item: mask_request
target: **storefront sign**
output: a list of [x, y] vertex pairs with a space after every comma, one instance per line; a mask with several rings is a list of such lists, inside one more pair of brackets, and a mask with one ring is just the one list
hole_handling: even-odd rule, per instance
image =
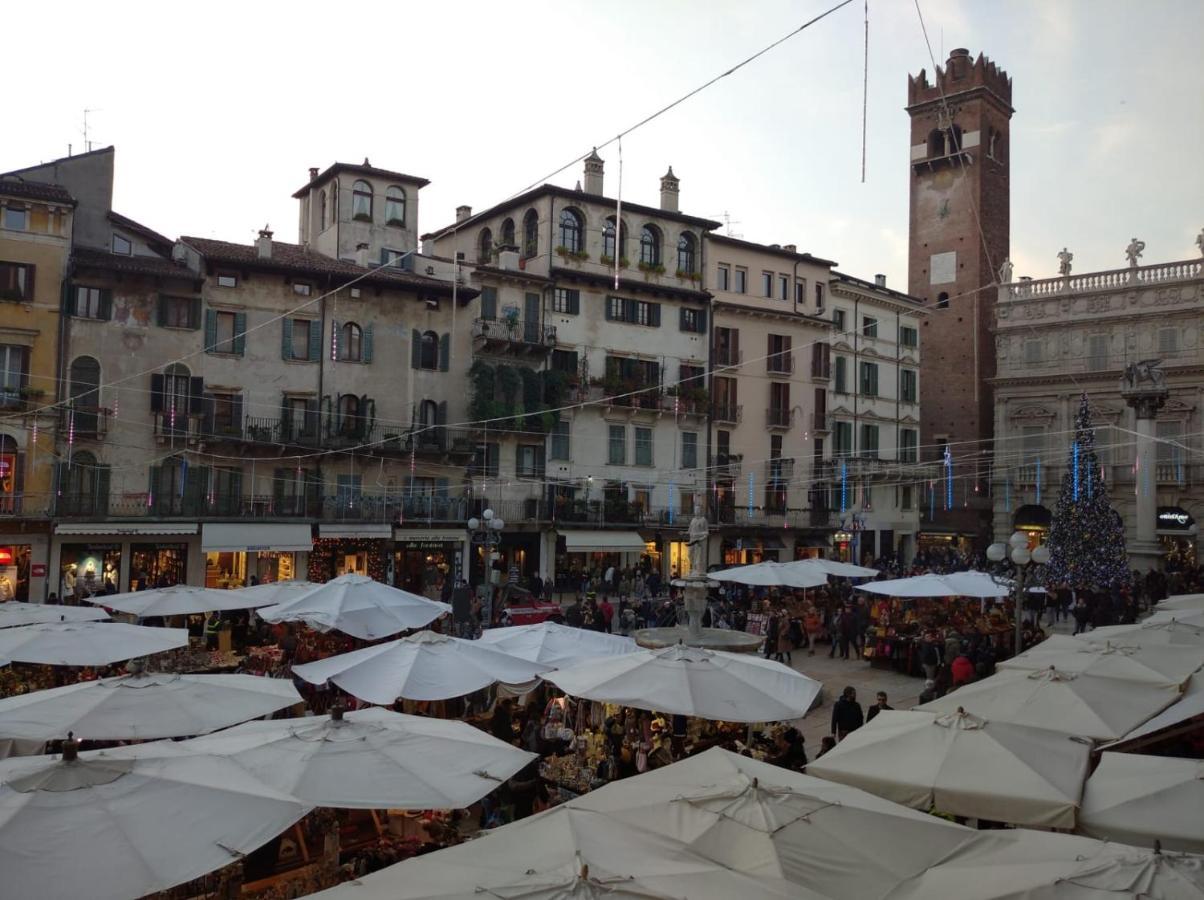
[[1188, 531], [1195, 523], [1194, 519], [1188, 512], [1179, 507], [1159, 507], [1157, 511], [1157, 529], [1164, 530]]
[[427, 540], [407, 540], [399, 543], [398, 549], [413, 550], [441, 550], [448, 549], [448, 542]]
[[42, 563], [31, 564], [31, 577], [45, 577], [47, 573], [47, 565]]
[[5, 566], [12, 565], [14, 561], [14, 555], [12, 549], [7, 547], [0, 547], [0, 566]]

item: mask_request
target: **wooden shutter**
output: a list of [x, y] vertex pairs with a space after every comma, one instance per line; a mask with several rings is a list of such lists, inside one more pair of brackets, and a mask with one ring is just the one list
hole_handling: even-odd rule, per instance
[[419, 370], [421, 361], [421, 333], [416, 329], [411, 329], [411, 367]]
[[167, 309], [167, 298], [163, 294], [159, 294], [157, 299], [156, 316], [156, 324], [159, 326], [166, 326], [167, 322], [166, 307]]
[[201, 320], [201, 299], [198, 297], [189, 299], [189, 312], [188, 327], [194, 329], [199, 328]]
[[108, 514], [111, 479], [111, 467], [107, 465], [96, 466], [94, 482], [96, 486], [96, 494], [92, 507], [93, 515], [104, 516]]
[[235, 394], [232, 399], [232, 429], [237, 436], [243, 434], [243, 396], [240, 394]]
[[495, 320], [497, 313], [497, 290], [495, 287], [487, 286], [482, 288], [481, 299], [481, 318], [487, 320]]
[[165, 376], [162, 374], [151, 374], [151, 386], [150, 403], [152, 412], [162, 412], [164, 408], [164, 386]]
[[449, 370], [450, 358], [450, 333], [445, 333], [440, 336], [439, 349], [439, 370], [445, 372]]
[[246, 312], [237, 312], [235, 315], [234, 328], [234, 353], [240, 356], [244, 355], [245, 351], [247, 321]]
[[98, 319], [106, 321], [110, 320], [112, 316], [112, 291], [109, 289], [102, 289], [99, 296], [98, 311]]
[[572, 314], [579, 314], [580, 310], [580, 291], [576, 289], [572, 289], [568, 291], [568, 298], [567, 311]]
[[318, 400], [306, 400], [306, 405], [304, 429], [303, 435], [312, 439], [318, 437]]
[[731, 362], [736, 363], [740, 362], [739, 341], [739, 331], [736, 327], [729, 329], [730, 342]]
[[292, 351], [293, 329], [293, 320], [287, 317], [282, 319], [282, 343], [281, 345], [282, 359], [289, 360], [293, 358]]
[[661, 323], [661, 305], [658, 303], [649, 303], [649, 322], [652, 327], [659, 327]]
[[211, 309], [205, 309], [204, 340], [205, 350], [211, 352], [213, 351], [216, 345], [217, 331], [217, 314], [215, 310]]
[[204, 394], [204, 381], [203, 377], [197, 376], [189, 378], [189, 412], [192, 414], [198, 414], [203, 412]]
[[362, 333], [361, 352], [362, 363], [371, 363], [373, 354], [373, 324], [368, 324], [363, 327]]
[[321, 354], [322, 331], [319, 320], [308, 320], [309, 334], [308, 359], [311, 361], [319, 361]]
[[203, 397], [202, 404], [202, 434], [207, 435], [213, 435], [215, 428], [215, 403], [214, 399], [211, 395]]

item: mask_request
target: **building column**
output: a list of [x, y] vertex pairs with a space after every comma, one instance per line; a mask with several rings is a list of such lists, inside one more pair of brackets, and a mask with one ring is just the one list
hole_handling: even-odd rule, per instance
[[1135, 487], [1135, 540], [1127, 547], [1131, 566], [1140, 571], [1161, 568], [1163, 554], [1156, 533], [1157, 494], [1155, 424], [1157, 412], [1165, 403], [1169, 393], [1159, 371], [1143, 378], [1136, 372], [1126, 373], [1126, 383], [1122, 385], [1121, 393], [1127, 404], [1134, 409], [1136, 466]]

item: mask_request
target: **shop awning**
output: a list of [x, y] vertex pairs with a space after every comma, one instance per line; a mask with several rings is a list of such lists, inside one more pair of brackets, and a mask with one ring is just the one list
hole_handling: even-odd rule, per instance
[[380, 539], [391, 539], [393, 535], [393, 526], [388, 524], [354, 523], [341, 523], [337, 524], [320, 524], [319, 529], [320, 538], [375, 540]]
[[467, 531], [463, 529], [419, 529], [399, 527], [393, 529], [393, 540], [400, 542], [412, 542], [435, 543], [464, 542], [467, 537]]
[[277, 523], [269, 524], [244, 522], [240, 523], [206, 523], [202, 530], [202, 550], [207, 552], [214, 551], [310, 551], [312, 547], [311, 526], [307, 523]]
[[812, 536], [798, 536], [795, 542], [795, 547], [814, 548], [827, 548], [831, 546], [830, 540], [824, 537]]
[[128, 522], [130, 523], [62, 523], [55, 526], [55, 533], [62, 535], [189, 535], [198, 533], [198, 523]]
[[643, 552], [646, 548], [646, 541], [635, 531], [566, 531], [561, 533], [565, 538], [566, 552]]
[[1049, 528], [1052, 520], [1052, 515], [1049, 509], [1041, 505], [1027, 504], [1018, 508], [1014, 517], [1014, 528]]

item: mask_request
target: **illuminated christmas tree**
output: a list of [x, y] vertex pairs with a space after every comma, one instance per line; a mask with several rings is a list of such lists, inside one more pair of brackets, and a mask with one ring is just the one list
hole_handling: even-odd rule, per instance
[[1095, 451], [1095, 434], [1091, 422], [1091, 410], [1087, 395], [1083, 393], [1075, 422], [1075, 431], [1061, 485], [1061, 492], [1052, 519], [1048, 546], [1051, 556], [1047, 576], [1047, 585], [1067, 584], [1073, 589], [1116, 589], [1130, 580], [1123, 522], [1110, 503], [1103, 470]]

